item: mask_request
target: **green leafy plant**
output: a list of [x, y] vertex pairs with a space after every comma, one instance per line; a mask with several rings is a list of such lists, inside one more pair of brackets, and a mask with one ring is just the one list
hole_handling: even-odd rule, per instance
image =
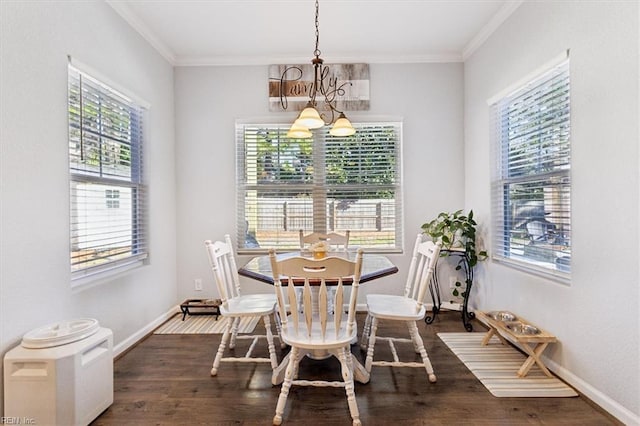
[[[487, 253], [485, 250], [477, 251], [476, 244], [476, 228], [477, 224], [474, 219], [472, 210], [467, 214], [463, 214], [463, 210], [459, 210], [452, 213], [448, 212], [441, 212], [435, 219], [422, 225], [423, 233], [429, 236], [433, 241], [442, 242], [442, 247], [441, 256], [448, 256], [450, 251], [459, 251], [464, 253], [464, 258], [460, 259], [455, 268], [457, 270], [461, 269], [465, 261], [468, 263], [468, 267], [473, 269], [478, 262], [487, 258]], [[456, 281], [452, 294], [455, 296], [465, 296], [466, 289], [463, 291], [459, 291], [463, 285], [460, 281]], [[466, 282], [467, 286], [471, 283]]]

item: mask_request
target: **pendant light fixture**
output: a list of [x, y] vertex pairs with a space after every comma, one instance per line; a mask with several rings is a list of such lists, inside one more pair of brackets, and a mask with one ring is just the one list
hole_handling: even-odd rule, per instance
[[297, 122], [299, 121], [297, 120], [293, 123], [286, 136], [290, 138], [311, 138], [312, 134], [308, 127], [305, 127]]
[[[345, 92], [344, 87], [352, 83], [346, 82], [336, 87], [328, 82], [329, 76], [329, 69], [323, 65], [323, 61], [320, 57], [319, 42], [319, 1], [315, 0], [315, 44], [314, 57], [312, 61], [314, 72], [314, 78], [309, 95], [310, 99], [306, 106], [295, 121], [287, 134], [288, 137], [299, 138], [308, 138], [312, 137], [311, 129], [317, 129], [332, 123], [337, 116], [336, 120], [329, 132], [332, 136], [349, 136], [355, 134], [355, 130], [343, 112], [336, 108], [337, 96], [343, 96]], [[325, 122], [324, 113], [318, 112], [318, 101], [324, 103], [323, 112], [327, 112], [329, 120]]]

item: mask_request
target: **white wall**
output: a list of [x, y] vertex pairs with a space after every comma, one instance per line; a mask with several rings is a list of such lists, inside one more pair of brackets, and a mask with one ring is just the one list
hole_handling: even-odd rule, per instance
[[[178, 277], [180, 298], [199, 296], [212, 297], [216, 294], [203, 243], [205, 239], [221, 239], [226, 232], [235, 240], [236, 205], [235, 200], [235, 153], [234, 124], [236, 119], [250, 118], [281, 119], [289, 123], [296, 117], [291, 113], [270, 113], [268, 109], [268, 66], [245, 67], [190, 67], [177, 68], [175, 74], [176, 114], [176, 152], [178, 183]], [[463, 72], [462, 64], [387, 65], [370, 64], [371, 88], [371, 111], [348, 115], [356, 121], [382, 115], [403, 118], [405, 205], [405, 250], [411, 250], [415, 236], [424, 222], [433, 218], [440, 211], [462, 208], [463, 200]], [[369, 291], [399, 291], [408, 269], [407, 253], [392, 257], [402, 272], [391, 277], [361, 286], [361, 295]], [[272, 287], [250, 280], [244, 280], [253, 291], [272, 292]], [[194, 292], [194, 278], [204, 278], [204, 292]], [[238, 261], [239, 265], [245, 264], [248, 258], [242, 256]]]
[[479, 308], [512, 310], [558, 336], [559, 342], [545, 351], [555, 370], [597, 403], [629, 424], [640, 424], [639, 255], [638, 169], [638, 80], [638, 2], [525, 2], [465, 64], [465, 205], [476, 209], [481, 220], [488, 220], [490, 212], [489, 175], [489, 111], [486, 100], [569, 48], [571, 59], [572, 187], [572, 278], [570, 285], [561, 284], [490, 262], [482, 264], [475, 300]]
[[[202, 240], [235, 233], [234, 119], [284, 117], [288, 122], [294, 116], [268, 113], [266, 66], [181, 68], [174, 70], [103, 2], [59, 2], [1, 2], [0, 25], [0, 149], [1, 202], [0, 211], [0, 350], [3, 354], [31, 329], [57, 320], [85, 316], [94, 317], [114, 331], [117, 347], [131, 342], [182, 298], [214, 295]], [[404, 119], [405, 250], [422, 223], [444, 210], [473, 207], [485, 237], [489, 218], [489, 132], [486, 99], [561, 52], [571, 48], [573, 172], [573, 279], [569, 287], [488, 262], [480, 264], [472, 303], [476, 308], [510, 308], [558, 335], [560, 342], [546, 351], [555, 370], [605, 408], [630, 424], [639, 423], [639, 251], [638, 142], [638, 2], [525, 2], [465, 64], [371, 65], [371, 110], [357, 117], [388, 115]], [[150, 265], [119, 278], [79, 292], [72, 292], [69, 283], [67, 123], [66, 102], [68, 53], [149, 101], [146, 173], [150, 187]], [[407, 255], [392, 256], [402, 272], [363, 287], [363, 292], [395, 289], [404, 278], [408, 264]], [[193, 291], [193, 278], [204, 278], [205, 290], [200, 294]], [[247, 280], [254, 289], [269, 292], [271, 288]]]
[[[0, 15], [0, 91], [0, 148], [1, 198], [0, 231], [0, 351], [2, 355], [19, 342], [23, 334], [37, 327], [65, 319], [88, 317], [97, 318], [101, 325], [113, 329], [115, 346], [121, 345], [177, 304], [176, 275], [173, 69], [104, 2], [3, 2]], [[146, 118], [146, 174], [149, 185], [150, 237], [150, 264], [119, 278], [85, 290], [72, 292], [70, 285], [69, 249], [69, 190], [67, 116], [67, 54], [91, 67], [120, 85], [133, 91], [152, 105]]]

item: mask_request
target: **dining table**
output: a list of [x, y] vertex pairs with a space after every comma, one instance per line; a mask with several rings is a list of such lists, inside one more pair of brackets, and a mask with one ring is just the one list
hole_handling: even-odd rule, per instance
[[[379, 253], [365, 253], [363, 255], [362, 269], [360, 283], [361, 284], [390, 275], [394, 274], [398, 272], [397, 266], [393, 264], [389, 258]], [[274, 282], [269, 255], [265, 254], [254, 257], [238, 270], [239, 275], [254, 279], [269, 284], [273, 285]], [[279, 253], [275, 254], [278, 260], [288, 257], [302, 256], [305, 257], [312, 257], [312, 252], [304, 250], [302, 251], [292, 251]], [[355, 260], [357, 251], [350, 249], [346, 251], [340, 251], [328, 252], [327, 256], [341, 256], [349, 258], [351, 260]]]
[[[397, 273], [398, 269], [389, 258], [379, 253], [368, 253], [364, 252], [362, 262], [362, 268], [360, 282], [361, 285], [380, 278]], [[254, 257], [238, 270], [239, 275], [257, 280], [272, 285], [274, 284], [274, 279], [272, 271], [270, 258], [268, 254]], [[369, 382], [370, 376], [365, 367], [353, 356], [354, 380], [364, 384]], [[286, 368], [288, 363], [289, 356], [288, 353], [273, 373], [271, 382], [275, 385], [283, 383]], [[304, 251], [295, 251], [283, 252], [276, 254], [278, 259], [289, 257], [301, 256], [306, 257], [313, 257], [313, 252], [302, 250]], [[346, 251], [340, 251], [328, 252], [326, 256], [335, 256], [346, 257], [355, 261], [357, 251], [350, 249]], [[343, 285], [349, 285], [349, 281], [343, 281]], [[318, 359], [323, 358], [319, 355]]]

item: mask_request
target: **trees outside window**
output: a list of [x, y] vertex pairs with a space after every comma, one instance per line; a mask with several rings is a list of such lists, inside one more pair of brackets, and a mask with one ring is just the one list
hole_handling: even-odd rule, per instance
[[312, 139], [295, 139], [285, 137], [289, 125], [255, 124], [237, 124], [238, 235], [239, 251], [252, 251], [271, 248], [290, 249], [298, 248], [299, 229], [308, 232], [343, 232], [350, 229], [350, 245], [366, 247], [372, 250], [396, 251], [401, 249], [402, 210], [401, 193], [401, 124], [395, 123], [359, 123], [355, 136], [333, 137], [324, 128], [316, 130]]

